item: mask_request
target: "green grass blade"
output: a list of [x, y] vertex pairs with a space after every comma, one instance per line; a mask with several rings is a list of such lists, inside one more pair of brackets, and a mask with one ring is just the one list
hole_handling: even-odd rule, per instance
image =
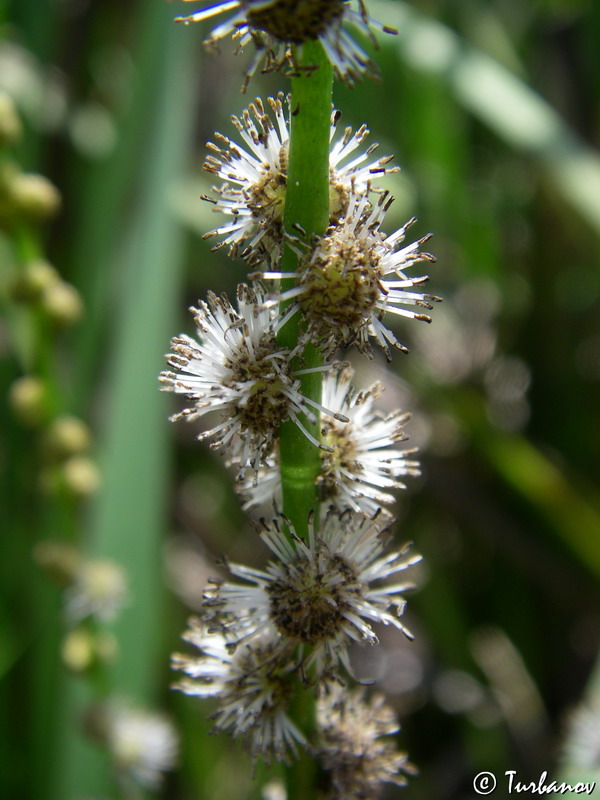
[[[173, 326], [182, 261], [182, 232], [174, 220], [169, 205], [170, 188], [180, 177], [192, 114], [190, 64], [193, 39], [182, 37], [181, 30], [171, 25], [168, 10], [158, 6], [156, 21], [160, 35], [156, 38], [156, 94], [153, 118], [145, 133], [142, 195], [129, 230], [120, 265], [123, 276], [122, 300], [115, 323], [113, 367], [107, 397], [102, 468], [104, 483], [91, 524], [88, 550], [94, 555], [115, 559], [128, 571], [132, 598], [115, 625], [120, 651], [111, 677], [116, 694], [150, 706], [157, 692], [162, 663], [160, 647], [163, 616], [163, 595], [160, 562], [160, 548], [166, 524], [165, 507], [169, 465], [169, 436], [166, 398], [158, 392], [157, 377]], [[73, 730], [67, 747], [64, 798], [97, 789], [101, 760], [75, 740]], [[78, 685], [68, 699], [68, 706], [81, 705], [85, 691]]]

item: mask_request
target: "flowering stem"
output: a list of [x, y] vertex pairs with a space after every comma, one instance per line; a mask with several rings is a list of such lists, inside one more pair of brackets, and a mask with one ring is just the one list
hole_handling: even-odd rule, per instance
[[[333, 75], [331, 66], [319, 41], [306, 43], [295, 53], [299, 66], [318, 67], [314, 72], [307, 73], [300, 70], [300, 74], [292, 79], [291, 124], [288, 171], [284, 219], [286, 232], [294, 234], [293, 225], [300, 225], [308, 237], [325, 232], [329, 219], [329, 149]], [[295, 527], [299, 536], [306, 536], [308, 513], [318, 508], [317, 479], [321, 468], [319, 451], [292, 422], [288, 421], [280, 429], [280, 460], [284, 511]], [[279, 343], [290, 348], [296, 347], [302, 331], [300, 314], [296, 314], [282, 329], [279, 336]], [[301, 376], [302, 393], [317, 403], [321, 400], [321, 372]], [[314, 368], [322, 365], [322, 357], [315, 347], [308, 343], [302, 353], [302, 368]], [[282, 271], [295, 271], [297, 256], [288, 246], [283, 254]], [[315, 424], [303, 419], [303, 424], [317, 440], [321, 434], [318, 415]], [[293, 279], [287, 279], [282, 286], [283, 292], [294, 285]]]
[[[291, 123], [288, 170], [284, 219], [286, 232], [294, 234], [294, 225], [300, 225], [307, 237], [324, 233], [329, 221], [329, 147], [333, 73], [320, 42], [306, 42], [296, 55], [299, 66], [318, 67], [313, 73], [302, 73], [292, 79]], [[284, 511], [300, 536], [306, 536], [308, 516], [311, 510], [317, 512], [314, 521], [318, 522], [317, 479], [321, 470], [320, 452], [292, 422], [285, 422], [280, 429], [280, 461]], [[303, 755], [286, 770], [288, 800], [314, 797], [315, 765], [307, 755]], [[295, 684], [295, 697], [290, 714], [309, 740], [315, 728], [315, 700], [299, 681]], [[296, 313], [280, 332], [279, 343], [287, 347], [296, 348], [302, 332], [300, 315]], [[302, 394], [317, 403], [321, 401], [321, 372], [301, 376]], [[301, 359], [303, 368], [318, 368], [323, 362], [320, 352], [310, 343], [303, 348]], [[287, 246], [282, 259], [282, 271], [290, 272], [296, 269], [297, 255]], [[318, 440], [321, 434], [318, 415], [315, 422], [303, 421], [310, 433]], [[292, 287], [293, 280], [283, 281], [282, 291]]]

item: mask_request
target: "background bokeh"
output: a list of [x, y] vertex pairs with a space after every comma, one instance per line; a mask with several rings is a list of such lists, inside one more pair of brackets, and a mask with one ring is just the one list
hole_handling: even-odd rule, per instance
[[[433, 231], [430, 290], [444, 297], [429, 326], [414, 323], [400, 330], [412, 353], [361, 367], [361, 380], [386, 383], [385, 404], [413, 409], [410, 439], [422, 448], [423, 474], [399, 499], [397, 540], [413, 540], [425, 558], [422, 585], [408, 606], [415, 643], [382, 630], [382, 647], [355, 653], [358, 672], [385, 690], [403, 722], [399, 740], [421, 772], [408, 788], [385, 794], [415, 800], [467, 800], [477, 772], [515, 769], [524, 780], [559, 771], [561, 750], [574, 706], [600, 693], [600, 676], [593, 673], [600, 637], [600, 490], [598, 485], [600, 384], [600, 153], [600, 5], [592, 0], [487, 0], [381, 0], [369, 4], [374, 16], [400, 29], [375, 55], [383, 80], [333, 90], [344, 126], [367, 122], [382, 153], [394, 153], [403, 170], [386, 183], [396, 198], [386, 225], [390, 232], [414, 215], [414, 237]], [[10, 227], [0, 232], [1, 478], [3, 608], [0, 617], [1, 775], [2, 797], [73, 800], [119, 797], [103, 752], [85, 737], [85, 709], [98, 698], [97, 684], [63, 667], [64, 635], [61, 592], [31, 555], [39, 541], [69, 540], [90, 556], [115, 559], [129, 575], [130, 601], [111, 628], [119, 654], [109, 671], [110, 691], [144, 706], [168, 710], [182, 739], [179, 769], [166, 780], [162, 796], [178, 800], [238, 800], [261, 796], [251, 784], [252, 766], [240, 747], [209, 733], [209, 706], [170, 692], [169, 653], [180, 648], [179, 635], [219, 554], [258, 564], [264, 559], [219, 457], [195, 442], [191, 428], [166, 422], [173, 400], [157, 392], [157, 377], [171, 335], [193, 327], [185, 309], [208, 290], [231, 292], [246, 270], [201, 237], [219, 222], [199, 196], [211, 189], [202, 167], [206, 142], [216, 129], [233, 136], [229, 118], [252, 98], [287, 89], [279, 74], [254, 79], [247, 98], [239, 93], [245, 55], [203, 53], [204, 28], [171, 24], [181, 7], [156, 0], [17, 0], [0, 3], [0, 86], [14, 98], [24, 123], [24, 139], [1, 157], [48, 177], [62, 192], [62, 211], [40, 233], [46, 257], [81, 294], [86, 314], [75, 327], [54, 336], [44, 375], [54, 388], [55, 409], [82, 417], [91, 427], [102, 482], [98, 491], [82, 501], [46, 485], [43, 431], [23, 425], [6, 399], [12, 383], [30, 370], [38, 331], [9, 289], [20, 255]]]

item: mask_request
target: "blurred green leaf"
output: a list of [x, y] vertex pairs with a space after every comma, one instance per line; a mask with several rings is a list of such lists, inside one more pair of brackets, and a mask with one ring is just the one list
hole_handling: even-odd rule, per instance
[[434, 75], [447, 85], [462, 105], [511, 146], [535, 157], [568, 203], [600, 234], [600, 155], [585, 144], [553, 108], [537, 93], [523, 81], [488, 55], [474, 47], [446, 26], [417, 12], [401, 0], [373, 0], [372, 11], [376, 18], [399, 31], [393, 42], [400, 57], [413, 69]]
[[[146, 128], [140, 201], [131, 220], [123, 250], [117, 257], [123, 277], [117, 317], [112, 320], [114, 327], [113, 355], [104, 415], [105, 447], [101, 460], [103, 486], [88, 530], [88, 554], [113, 559], [126, 569], [130, 585], [130, 600], [114, 627], [120, 648], [111, 679], [116, 695], [150, 707], [156, 699], [159, 686], [158, 680], [166, 665], [161, 664], [162, 624], [164, 620], [164, 597], [160, 554], [166, 527], [166, 497], [170, 464], [166, 398], [159, 393], [157, 378], [173, 327], [181, 274], [183, 234], [169, 208], [169, 190], [181, 177], [192, 115], [192, 37], [182, 37], [182, 29], [172, 25], [169, 10], [159, 5], [150, 10], [148, 45], [154, 48], [154, 95]], [[100, 772], [104, 765], [92, 751], [74, 737], [66, 755], [65, 798], [100, 789], [105, 781]], [[68, 706], [80, 708], [90, 696], [82, 687], [74, 687]]]

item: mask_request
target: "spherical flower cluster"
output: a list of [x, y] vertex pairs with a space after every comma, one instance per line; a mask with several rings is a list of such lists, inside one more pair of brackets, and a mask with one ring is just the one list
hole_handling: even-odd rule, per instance
[[[341, 665], [352, 675], [347, 646], [356, 642], [377, 643], [374, 624], [391, 625], [411, 637], [401, 620], [406, 602], [402, 594], [413, 587], [413, 583], [395, 578], [421, 560], [407, 545], [397, 552], [384, 553], [392, 518], [381, 512], [370, 519], [351, 513], [327, 515], [319, 535], [310, 521], [308, 540], [298, 538], [288, 520], [281, 516], [259, 525], [259, 535], [275, 556], [264, 570], [229, 563], [229, 572], [243, 582], [215, 582], [205, 592], [203, 619], [192, 618], [183, 640], [194, 646], [200, 655], [175, 654], [172, 666], [186, 675], [174, 687], [189, 695], [217, 698], [219, 704], [214, 714], [215, 728], [244, 740], [254, 757], [284, 759], [306, 740], [288, 715], [294, 685], [299, 681], [323, 685], [336, 676]], [[375, 717], [373, 723], [378, 737], [385, 732]], [[291, 538], [282, 530], [285, 525], [291, 533]]]
[[328, 413], [321, 405], [302, 395], [292, 367], [294, 353], [277, 345], [276, 334], [283, 321], [274, 312], [266, 308], [260, 292], [242, 284], [238, 288], [238, 310], [234, 309], [227, 297], [209, 293], [208, 300], [191, 309], [199, 334], [198, 342], [185, 335], [172, 339], [168, 363], [175, 371], [163, 371], [160, 376], [162, 389], [185, 395], [193, 404], [173, 416], [172, 420], [197, 419], [212, 411], [221, 412], [221, 422], [199, 435], [200, 439], [212, 438], [215, 449], [228, 448], [243, 472], [247, 466], [256, 467], [272, 449], [274, 437], [282, 421], [290, 419], [319, 447], [319, 444], [305, 428], [300, 415], [314, 422], [314, 415], [309, 406]]
[[263, 73], [286, 67], [293, 71], [298, 69], [292, 46], [301, 47], [307, 41], [320, 40], [338, 78], [352, 85], [365, 73], [375, 74], [375, 65], [368, 55], [347, 32], [346, 25], [351, 25], [377, 45], [371, 29], [375, 27], [387, 33], [397, 32], [369, 18], [364, 0], [272, 0], [219, 0], [187, 16], [176, 17], [176, 21], [186, 24], [201, 22], [225, 12], [234, 11], [233, 15], [216, 27], [205, 41], [206, 45], [214, 45], [230, 35], [241, 49], [252, 42], [256, 48], [256, 53], [247, 68], [243, 92], [260, 64], [264, 60]]
[[[414, 587], [411, 581], [387, 583], [388, 579], [399, 574], [421, 560], [407, 545], [398, 552], [384, 553], [392, 518], [381, 512], [369, 519], [349, 511], [343, 514], [332, 513], [324, 520], [321, 532], [317, 534], [311, 521], [308, 540], [297, 538], [289, 521], [277, 518], [271, 523], [262, 522], [258, 534], [275, 556], [263, 571], [236, 564], [229, 564], [230, 574], [246, 582], [217, 584], [207, 593], [205, 604], [215, 627], [238, 629], [237, 619], [245, 618], [245, 625], [241, 631], [241, 640], [246, 641], [276, 630], [284, 643], [298, 646], [307, 670], [314, 669], [318, 679], [341, 666], [352, 673], [347, 647], [353, 642], [376, 643], [378, 639], [372, 624], [392, 625], [411, 637], [401, 620], [406, 602], [402, 593]], [[285, 524], [293, 531], [291, 540], [281, 529]]]
[[272, 759], [285, 760], [289, 750], [294, 756], [297, 752], [297, 744], [305, 744], [304, 736], [286, 713], [292, 695], [290, 679], [293, 667], [278, 637], [265, 631], [248, 643], [237, 645], [231, 632], [226, 635], [211, 630], [200, 619], [191, 619], [183, 638], [197, 649], [201, 655], [193, 657], [177, 654], [173, 658], [173, 667], [188, 676], [173, 687], [189, 695], [219, 698], [219, 706], [213, 717], [216, 731], [226, 731], [236, 738], [243, 737], [254, 757], [260, 756], [268, 762]]
[[88, 724], [93, 735], [105, 744], [115, 768], [121, 775], [147, 789], [156, 789], [160, 787], [165, 772], [174, 768], [178, 753], [178, 739], [170, 720], [162, 714], [133, 707], [130, 703], [114, 700], [91, 710]]
[[[376, 384], [366, 391], [356, 391], [352, 385], [353, 370], [348, 368], [324, 376], [322, 402], [330, 410], [346, 417], [347, 423], [330, 416], [322, 422], [322, 441], [329, 449], [321, 451], [321, 471], [318, 479], [319, 493], [323, 509], [334, 508], [341, 512], [348, 508], [369, 516], [374, 514], [380, 506], [392, 503], [395, 498], [388, 490], [406, 488], [400, 478], [420, 475], [419, 463], [414, 459], [415, 449], [398, 449], [395, 445], [406, 440], [404, 426], [410, 419], [410, 414], [399, 410], [384, 416], [375, 410], [374, 403], [383, 389], [382, 384]], [[239, 492], [246, 497], [245, 509], [281, 500], [281, 484], [277, 451], [274, 452], [255, 475], [249, 476], [239, 485]]]
[[90, 616], [104, 622], [113, 620], [126, 603], [128, 591], [127, 578], [122, 568], [115, 562], [104, 559], [96, 559], [82, 562], [75, 570], [72, 583], [67, 589], [65, 595], [66, 606], [65, 610], [68, 621], [73, 625]]
[[338, 684], [330, 683], [320, 695], [317, 710], [320, 733], [320, 744], [317, 751], [319, 759], [331, 777], [331, 800], [361, 800], [378, 796], [381, 785], [387, 783], [402, 786], [406, 785], [406, 776], [415, 774], [414, 767], [408, 762], [406, 754], [397, 751], [393, 737], [400, 729], [391, 707], [386, 706], [381, 695], [373, 697], [370, 701], [365, 700], [364, 689], [352, 692]]
[[369, 356], [373, 353], [369, 339], [374, 338], [381, 347], [387, 359], [391, 360], [390, 346], [404, 352], [409, 352], [382, 320], [386, 313], [429, 322], [431, 317], [412, 308], [432, 309], [432, 302], [439, 302], [440, 298], [414, 290], [428, 281], [428, 276], [409, 277], [405, 272], [420, 261], [435, 261], [434, 255], [418, 250], [431, 237], [427, 236], [402, 247], [407, 230], [415, 222], [413, 218], [389, 237], [381, 231], [383, 218], [393, 199], [387, 192], [381, 194], [375, 206], [371, 205], [367, 195], [353, 190], [344, 219], [326, 231], [301, 259], [298, 270], [294, 273], [264, 272], [256, 275], [266, 281], [292, 277], [296, 279], [297, 285], [281, 294], [278, 301], [293, 301], [294, 308], [302, 312], [307, 322], [310, 338], [322, 348], [326, 356], [331, 356], [338, 347], [355, 345], [360, 352]]
[[319, 482], [321, 499], [325, 505], [331, 504], [341, 511], [347, 507], [373, 516], [379, 507], [394, 502], [394, 496], [389, 493], [389, 489], [406, 489], [400, 477], [420, 475], [419, 463], [413, 459], [416, 449], [398, 449], [395, 445], [406, 440], [404, 426], [410, 419], [410, 413], [397, 410], [385, 415], [374, 410], [374, 402], [383, 390], [382, 384], [376, 384], [366, 391], [356, 391], [351, 384], [353, 374], [351, 369], [326, 378], [323, 383], [323, 402], [348, 418], [347, 424], [334, 418], [323, 420], [322, 434], [323, 442], [332, 447], [332, 451], [322, 451], [322, 470]]
[[[266, 262], [277, 269], [284, 241], [283, 218], [287, 181], [289, 138], [289, 129], [284, 108], [285, 96], [281, 93], [275, 98], [269, 97], [267, 102], [275, 116], [275, 124], [259, 97], [238, 117], [232, 115], [232, 122], [244, 144], [245, 148], [219, 133], [215, 134], [216, 142], [208, 142], [209, 154], [203, 168], [221, 179], [221, 185], [212, 188], [218, 197], [204, 196], [205, 200], [214, 204], [215, 209], [231, 218], [230, 222], [206, 234], [204, 238], [220, 235], [224, 237], [215, 249], [227, 246], [232, 257], [240, 255], [252, 263]], [[370, 132], [365, 124], [354, 132], [348, 126], [340, 138], [334, 141], [340, 114], [335, 110], [332, 115], [330, 135], [330, 223], [334, 224], [347, 213], [350, 190], [364, 192], [377, 189], [370, 184], [375, 177], [398, 171], [398, 167], [389, 166], [393, 156], [386, 156], [370, 162], [370, 158], [377, 147], [376, 143], [355, 154]]]

